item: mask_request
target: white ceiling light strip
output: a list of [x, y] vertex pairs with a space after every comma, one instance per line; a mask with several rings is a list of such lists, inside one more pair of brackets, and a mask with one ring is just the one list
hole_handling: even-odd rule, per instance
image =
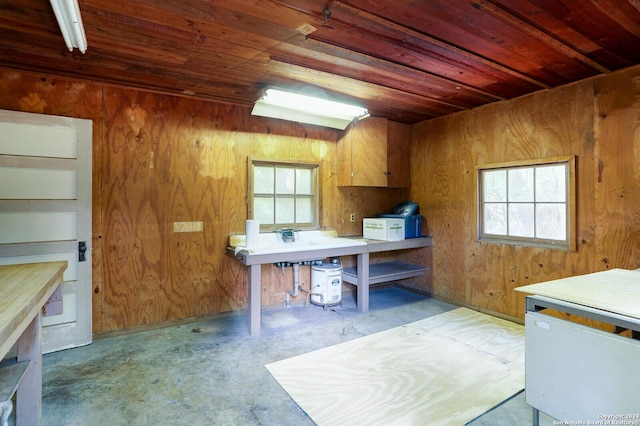
[[78, 0], [50, 0], [54, 12], [67, 47], [71, 52], [75, 47], [84, 54], [87, 48], [87, 42], [79, 7]]
[[357, 106], [276, 89], [269, 88], [261, 98], [256, 101], [251, 115], [255, 115], [329, 127], [343, 130], [356, 118], [363, 117], [368, 114], [367, 109]]

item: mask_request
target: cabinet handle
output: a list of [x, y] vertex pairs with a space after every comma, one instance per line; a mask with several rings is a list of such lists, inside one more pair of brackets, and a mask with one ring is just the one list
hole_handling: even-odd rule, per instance
[[384, 172], [383, 173], [383, 174], [388, 176], [392, 174], [390, 173], [392, 172], [386, 171]]

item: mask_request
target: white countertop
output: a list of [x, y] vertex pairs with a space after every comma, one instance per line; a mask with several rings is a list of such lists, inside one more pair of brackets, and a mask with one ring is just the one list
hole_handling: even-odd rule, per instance
[[283, 242], [279, 234], [274, 232], [259, 234], [258, 242], [254, 246], [246, 247], [246, 235], [237, 235], [229, 237], [230, 246], [236, 255], [242, 251], [248, 254], [255, 255], [296, 252], [362, 246], [367, 244], [366, 240], [349, 238], [338, 237], [336, 231], [332, 230], [322, 231], [319, 230], [315, 231], [295, 231], [295, 242]]

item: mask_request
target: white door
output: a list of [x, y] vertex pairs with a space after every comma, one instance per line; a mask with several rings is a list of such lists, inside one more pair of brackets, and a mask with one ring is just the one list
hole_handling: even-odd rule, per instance
[[[69, 263], [63, 277], [61, 311], [51, 309], [48, 316], [43, 317], [43, 353], [89, 344], [92, 337], [91, 308], [91, 218], [92, 122], [88, 120], [0, 110], [0, 264], [16, 264], [63, 260]], [[85, 250], [82, 257], [78, 250], [84, 243]]]

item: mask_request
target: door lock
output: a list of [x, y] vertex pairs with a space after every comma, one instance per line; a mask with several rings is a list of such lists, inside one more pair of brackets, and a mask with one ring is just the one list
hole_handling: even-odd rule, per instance
[[86, 242], [84, 241], [80, 241], [78, 242], [79, 262], [81, 262], [86, 261], [86, 257], [85, 254], [87, 249]]

